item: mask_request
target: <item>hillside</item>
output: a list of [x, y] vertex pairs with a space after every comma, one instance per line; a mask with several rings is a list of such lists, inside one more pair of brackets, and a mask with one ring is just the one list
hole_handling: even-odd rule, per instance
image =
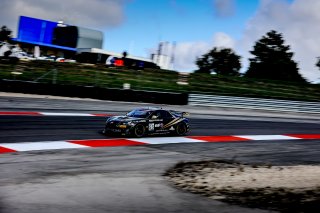
[[[176, 92], [199, 93], [236, 96], [266, 98], [271, 98], [293, 100], [320, 101], [320, 85], [308, 84], [299, 84], [290, 82], [286, 82], [252, 79], [240, 77], [228, 77], [213, 75], [192, 73], [187, 76], [182, 76], [177, 72], [173, 71], [153, 69], [137, 70], [131, 70], [124, 68], [108, 68], [101, 66], [85, 64], [67, 63], [61, 63], [46, 61], [21, 61], [16, 63], [2, 62], [0, 64], [0, 79], [38, 82], [52, 84], [72, 85], [109, 88], [123, 88], [124, 83], [130, 84], [130, 88], [136, 90], [165, 91]], [[183, 78], [189, 84], [176, 84]]]

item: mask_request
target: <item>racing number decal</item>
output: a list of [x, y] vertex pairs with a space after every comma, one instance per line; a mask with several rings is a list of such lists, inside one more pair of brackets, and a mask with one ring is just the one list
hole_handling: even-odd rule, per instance
[[153, 123], [149, 123], [149, 131], [154, 131], [155, 124]]

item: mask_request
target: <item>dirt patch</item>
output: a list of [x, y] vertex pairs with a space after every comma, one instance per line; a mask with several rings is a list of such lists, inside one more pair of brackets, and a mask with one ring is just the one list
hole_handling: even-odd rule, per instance
[[249, 207], [273, 210], [284, 212], [320, 212], [320, 166], [316, 165], [280, 166], [264, 165], [250, 165], [233, 162], [219, 161], [203, 161], [199, 162], [180, 163], [166, 172], [165, 176], [178, 187], [191, 192], [204, 195], [213, 199]]

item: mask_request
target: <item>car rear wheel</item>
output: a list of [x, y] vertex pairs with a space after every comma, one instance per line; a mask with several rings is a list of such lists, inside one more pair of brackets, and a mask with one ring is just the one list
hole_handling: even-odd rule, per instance
[[178, 123], [176, 127], [176, 135], [182, 136], [186, 134], [187, 132], [187, 127], [185, 123], [183, 122], [179, 123]]
[[142, 124], [138, 124], [134, 127], [133, 132], [133, 136], [136, 137], [143, 137], [145, 134], [145, 128]]

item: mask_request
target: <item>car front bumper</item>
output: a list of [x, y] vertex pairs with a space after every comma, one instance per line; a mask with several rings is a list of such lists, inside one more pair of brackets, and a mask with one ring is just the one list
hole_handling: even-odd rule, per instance
[[103, 131], [103, 134], [111, 134], [126, 135], [130, 135], [131, 132], [131, 128], [121, 128], [115, 127], [111, 128], [107, 126], [106, 126]]

